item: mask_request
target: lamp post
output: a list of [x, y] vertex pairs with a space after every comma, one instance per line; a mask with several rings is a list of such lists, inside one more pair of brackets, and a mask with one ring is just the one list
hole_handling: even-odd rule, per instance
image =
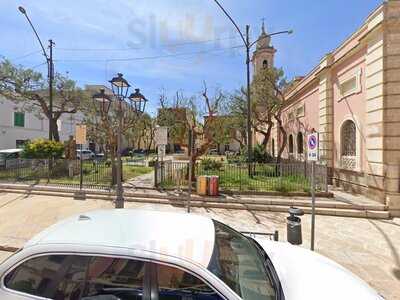
[[114, 100], [115, 99], [117, 102], [117, 109], [116, 113], [118, 121], [117, 132], [117, 168], [116, 172], [117, 182], [117, 195], [115, 207], [118, 208], [124, 208], [124, 204], [122, 180], [122, 162], [121, 158], [122, 146], [122, 132], [124, 111], [132, 111], [138, 115], [144, 113], [145, 107], [148, 100], [141, 94], [139, 89], [136, 89], [134, 93], [127, 97], [131, 85], [123, 78], [123, 74], [119, 73], [109, 81], [111, 85], [112, 91], [114, 97], [106, 94], [104, 89], [101, 89], [100, 92], [92, 96], [96, 106], [99, 105], [103, 121], [104, 121], [108, 118], [108, 114]]
[[[234, 26], [239, 34], [241, 38], [246, 49], [246, 63], [247, 95], [247, 150], [248, 158], [247, 156], [248, 164], [248, 172], [250, 177], [252, 175], [251, 168], [251, 163], [253, 160], [252, 153], [253, 149], [252, 144], [252, 137], [251, 106], [251, 90], [250, 67], [250, 61], [251, 63], [250, 54], [251, 48], [261, 39], [265, 38], [265, 36], [262, 37], [253, 42], [250, 42], [250, 26], [246, 24], [246, 31], [244, 35], [238, 25], [225, 9], [219, 2], [218, 0], [214, 0], [214, 1]], [[269, 37], [280, 34], [291, 34], [294, 32], [291, 30], [287, 30], [273, 33], [266, 36]]]
[[50, 48], [49, 55], [48, 55], [40, 38], [24, 7], [20, 6], [19, 5], [18, 9], [26, 18], [32, 29], [41, 47], [44, 56], [45, 56], [48, 68], [49, 91], [49, 140], [53, 140], [53, 125], [52, 127], [53, 119], [53, 88], [54, 74], [53, 53], [53, 49], [54, 43], [50, 38], [49, 43], [49, 50]]

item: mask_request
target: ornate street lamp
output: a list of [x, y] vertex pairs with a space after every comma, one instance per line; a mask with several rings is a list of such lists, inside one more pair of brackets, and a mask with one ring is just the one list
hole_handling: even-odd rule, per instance
[[[123, 78], [123, 74], [119, 73], [113, 78], [110, 81], [113, 94], [118, 102], [117, 119], [118, 117], [117, 140], [117, 168], [116, 172], [117, 186], [117, 194], [115, 208], [124, 208], [124, 204], [122, 180], [122, 162], [121, 158], [122, 146], [122, 127], [124, 111], [127, 109], [134, 111], [138, 115], [143, 114], [145, 109], [146, 103], [148, 100], [141, 94], [139, 89], [135, 89], [135, 93], [132, 93], [128, 98], [127, 96], [129, 91], [130, 85], [127, 80]], [[100, 92], [92, 96], [96, 106], [100, 104], [101, 111], [104, 118], [108, 113], [114, 98], [106, 94], [104, 89], [101, 89]], [[128, 105], [128, 107], [123, 107], [123, 103]]]
[[100, 110], [103, 116], [106, 116], [108, 113], [111, 106], [112, 100], [112, 98], [108, 95], [105, 93], [105, 89], [101, 89], [99, 93], [94, 94], [92, 97], [94, 102], [96, 106], [99, 105], [100, 105]]
[[133, 108], [135, 113], [139, 115], [143, 114], [145, 110], [146, 104], [148, 100], [140, 93], [140, 89], [135, 89], [135, 93], [132, 93], [129, 97], [129, 99], [131, 103], [132, 108]]
[[123, 75], [122, 73], [118, 73], [116, 77], [112, 78], [113, 79], [109, 81], [111, 84], [113, 94], [121, 101], [125, 99], [127, 97], [130, 85], [123, 77]]

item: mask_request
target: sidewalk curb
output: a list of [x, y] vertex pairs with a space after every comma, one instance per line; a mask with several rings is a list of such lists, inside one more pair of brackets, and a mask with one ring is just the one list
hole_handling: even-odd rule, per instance
[[9, 252], [15, 252], [19, 250], [20, 248], [15, 247], [11, 246], [7, 246], [6, 244], [6, 246], [0, 245], [0, 251]]
[[[8, 183], [0, 183], [0, 190], [11, 189], [31, 191], [43, 191], [56, 192], [67, 193], [80, 192], [79, 188], [71, 187], [59, 187], [55, 186], [35, 185], [16, 184]], [[245, 195], [268, 196], [278, 197], [282, 196], [287, 197], [310, 197], [310, 193], [300, 192], [291, 192], [287, 193], [273, 192], [230, 192], [221, 191], [220, 197], [200, 196], [194, 193], [191, 197], [198, 198], [204, 200], [214, 200], [225, 195], [231, 196], [234, 195]], [[82, 191], [87, 194], [91, 194], [111, 196], [116, 196], [115, 190], [109, 190], [109, 191], [98, 189], [83, 189]], [[333, 198], [334, 194], [330, 192], [318, 192], [314, 195], [317, 197], [324, 198]], [[144, 193], [132, 193], [127, 190], [124, 194], [128, 196], [132, 196], [147, 197], [151, 198], [155, 197]], [[154, 191], [160, 193], [160, 190], [155, 188], [152, 189], [148, 188], [143, 189], [138, 187], [136, 190], [141, 190]], [[157, 195], [157, 197], [162, 198], [169, 199], [174, 198], [174, 196], [168, 195]], [[170, 191], [168, 192], [177, 191], [174, 189], [166, 189], [163, 191]], [[181, 199], [181, 196], [175, 196], [176, 199]], [[187, 191], [184, 188], [183, 191]]]

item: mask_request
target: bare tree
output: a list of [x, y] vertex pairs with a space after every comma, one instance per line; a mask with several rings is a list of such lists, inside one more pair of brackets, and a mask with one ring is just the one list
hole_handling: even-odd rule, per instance
[[283, 71], [273, 68], [266, 68], [256, 74], [252, 84], [253, 86], [254, 100], [253, 107], [253, 128], [264, 136], [263, 145], [266, 147], [270, 138], [274, 121], [277, 123], [280, 136], [280, 143], [277, 158], [277, 162], [280, 162], [284, 150], [287, 144], [287, 133], [283, 125], [282, 117], [282, 113], [285, 103], [285, 98], [284, 91], [287, 84], [286, 80], [285, 80]]
[[[137, 124], [141, 122], [141, 117], [134, 110], [130, 109], [130, 104], [123, 101], [121, 104], [118, 100], [114, 99], [108, 113], [103, 112], [100, 108], [100, 106], [91, 101], [82, 109], [85, 116], [85, 123], [87, 124], [89, 136], [92, 140], [102, 143], [108, 148], [112, 165], [113, 183], [116, 181], [116, 171], [117, 137], [117, 129], [119, 125], [118, 113], [121, 108], [122, 114], [122, 123], [121, 132], [124, 139], [129, 140], [129, 132], [138, 126]], [[108, 96], [112, 97], [114, 96], [110, 95]]]
[[51, 115], [49, 107], [48, 82], [41, 74], [30, 69], [26, 69], [20, 66], [15, 66], [9, 60], [5, 60], [0, 63], [0, 95], [13, 102], [18, 105], [21, 110], [34, 113], [39, 118], [45, 117], [52, 123], [52, 134], [55, 141], [60, 141], [57, 121], [64, 114], [73, 114], [77, 112], [81, 103], [87, 99], [87, 94], [81, 89], [77, 87], [75, 81], [56, 73], [54, 84], [53, 114]]

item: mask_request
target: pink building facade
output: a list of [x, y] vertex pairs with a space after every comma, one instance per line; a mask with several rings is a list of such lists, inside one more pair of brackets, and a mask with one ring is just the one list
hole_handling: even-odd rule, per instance
[[[304, 77], [296, 78], [295, 82], [287, 92], [285, 97], [287, 102], [283, 113], [284, 125], [288, 134], [288, 143], [284, 155], [287, 159], [306, 160], [306, 137], [313, 129], [319, 133], [320, 141], [320, 163], [327, 164], [333, 184], [342, 186], [350, 191], [364, 194], [378, 201], [387, 204], [393, 215], [400, 215], [400, 0], [390, 0], [385, 2], [368, 16], [362, 26], [337, 48], [322, 59], [319, 65]], [[267, 51], [257, 48], [252, 59], [256, 69], [265, 61], [272, 62], [275, 51]], [[271, 142], [267, 145], [272, 153], [277, 153], [281, 137], [274, 126]]]

